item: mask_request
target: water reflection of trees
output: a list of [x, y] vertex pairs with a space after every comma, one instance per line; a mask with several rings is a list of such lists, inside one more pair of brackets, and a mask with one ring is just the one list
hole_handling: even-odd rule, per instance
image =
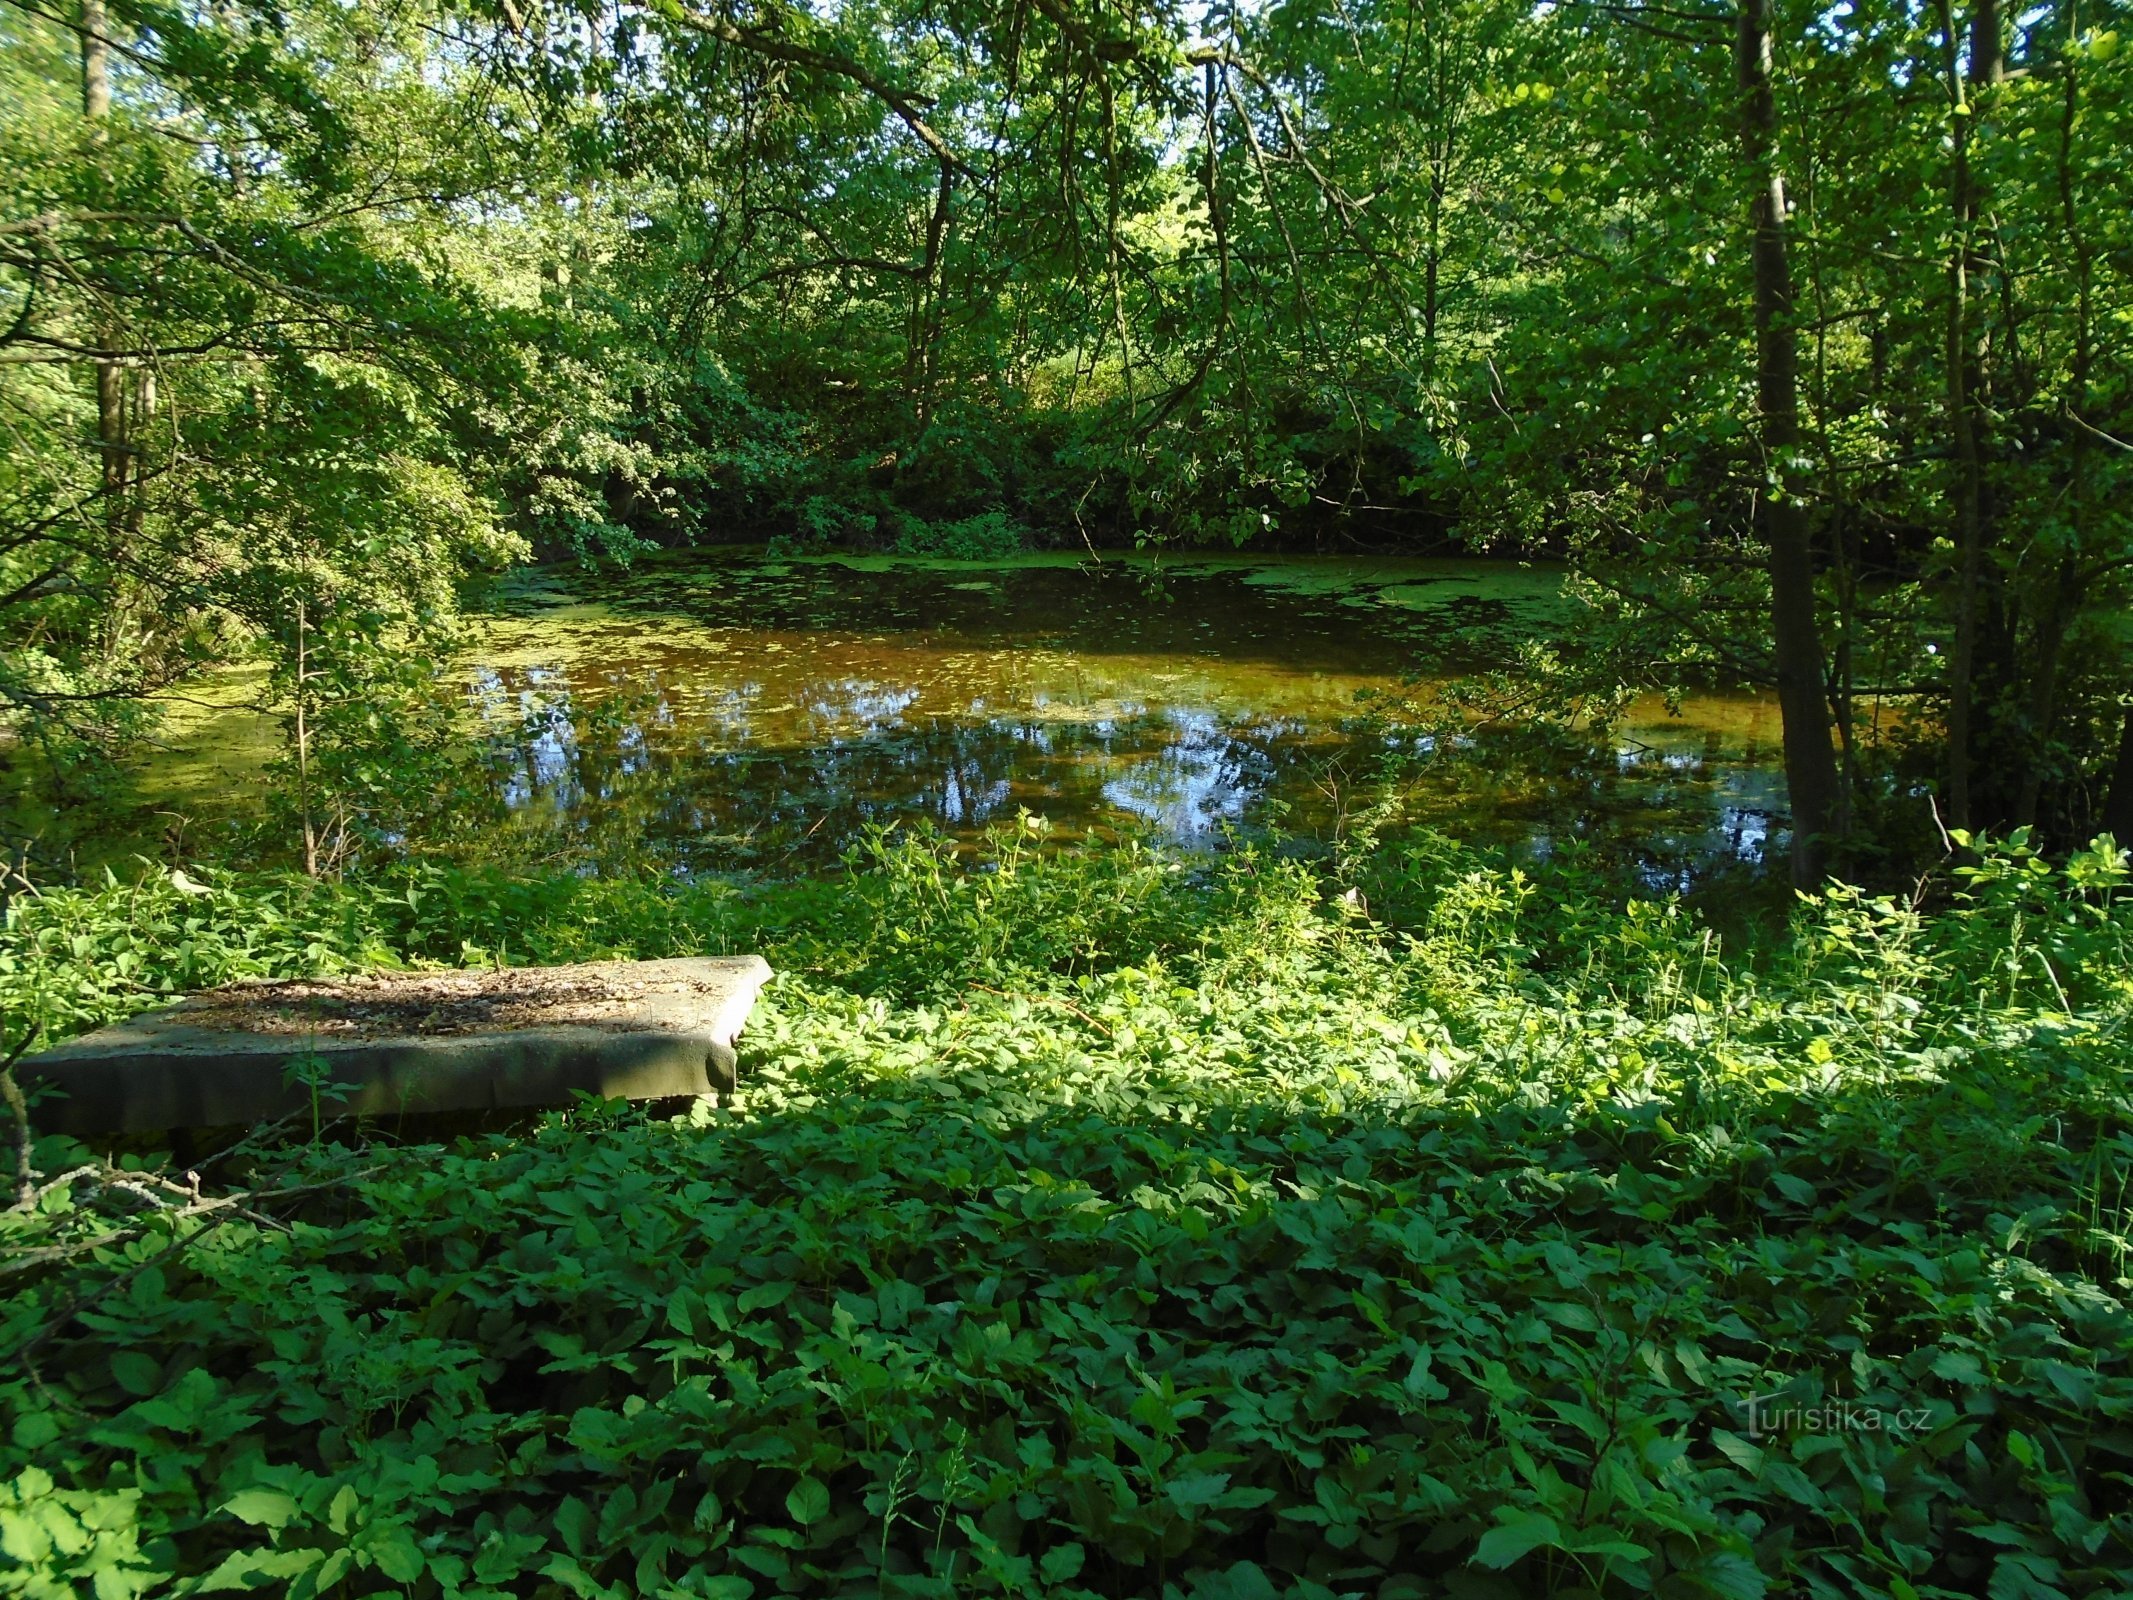
[[924, 820], [953, 833], [974, 833], [1025, 808], [1048, 815], [1064, 835], [1132, 826], [1189, 847], [1272, 818], [1299, 834], [1329, 833], [1388, 782], [1407, 796], [1408, 813], [1544, 857], [1565, 847], [1600, 848], [1636, 864], [1655, 887], [1680, 884], [1716, 863], [1758, 860], [1782, 835], [1782, 787], [1762, 750], [1734, 750], [1716, 730], [1692, 729], [1640, 739], [1602, 732], [1505, 728], [1442, 736], [1296, 716], [1227, 716], [1204, 704], [1053, 705], [988, 716], [981, 700], [954, 714], [925, 713], [921, 688], [852, 676], [824, 678], [772, 699], [756, 680], [682, 686], [614, 681], [588, 693], [551, 668], [486, 673], [475, 687], [498, 795], [552, 851], [590, 864], [655, 857], [683, 871], [832, 861], [865, 825]]
[[1716, 729], [1684, 728], [1677, 733], [1639, 736], [1601, 731], [1536, 741], [1511, 733], [1475, 743], [1468, 764], [1493, 775], [1483, 783], [1463, 784], [1465, 811], [1493, 817], [1498, 837], [1544, 859], [1572, 842], [1633, 862], [1652, 888], [1685, 887], [1695, 875], [1732, 863], [1754, 864], [1785, 841], [1786, 805], [1775, 753], [1751, 739], [1744, 748], [1732, 747]]
[[1204, 708], [1126, 709], [1113, 716], [917, 716], [916, 691], [848, 680], [812, 685], [773, 738], [755, 685], [741, 684], [694, 696], [680, 714], [671, 695], [657, 694], [629, 717], [541, 671], [487, 676], [477, 690], [499, 795], [514, 811], [555, 835], [553, 843], [600, 858], [646, 850], [696, 869], [779, 856], [834, 857], [864, 824], [924, 819], [952, 831], [976, 831], [1025, 807], [1049, 814], [1069, 832], [1138, 822], [1179, 843], [1198, 841], [1225, 823], [1249, 820], [1256, 806], [1317, 755], [1300, 718], [1222, 719]]

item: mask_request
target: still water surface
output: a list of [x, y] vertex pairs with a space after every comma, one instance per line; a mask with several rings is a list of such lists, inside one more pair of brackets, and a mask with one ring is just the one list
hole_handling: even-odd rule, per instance
[[835, 856], [866, 823], [921, 819], [958, 834], [1036, 811], [1066, 835], [1140, 827], [1181, 846], [1214, 845], [1228, 829], [1269, 825], [1321, 837], [1377, 794], [1390, 757], [1414, 808], [1457, 832], [1545, 855], [1577, 839], [1635, 859], [1655, 881], [1677, 881], [1728, 861], [1756, 861], [1784, 837], [1775, 704], [1752, 695], [1693, 698], [1674, 716], [1654, 700], [1590, 748], [1544, 748], [1514, 737], [1431, 737], [1372, 715], [1398, 703], [1428, 705], [1433, 683], [1452, 673], [1513, 664], [1518, 644], [1561, 625], [1555, 570], [1475, 561], [1217, 557], [1186, 561], [1033, 559], [1009, 568], [873, 558], [770, 562], [757, 550], [710, 550], [654, 559], [620, 583], [551, 569], [520, 575], [496, 594], [470, 669], [473, 699], [516, 822], [561, 855], [595, 862], [645, 848], [683, 870], [808, 864]]
[[[546, 858], [593, 868], [649, 859], [678, 871], [805, 870], [834, 860], [868, 823], [923, 822], [965, 837], [1030, 810], [1065, 837], [1137, 830], [1186, 848], [1218, 847], [1233, 829], [1326, 839], [1395, 782], [1411, 816], [1534, 856], [1587, 847], [1634, 863], [1654, 885], [1682, 885], [1725, 864], [1761, 862], [1786, 836], [1775, 702], [1742, 694], [1642, 703], [1604, 739], [1546, 744], [1516, 734], [1473, 732], [1434, 703], [1438, 687], [1456, 675], [1515, 667], [1520, 647], [1563, 627], [1557, 569], [1478, 561], [1220, 557], [1178, 559], [1035, 557], [1004, 567], [872, 557], [775, 561], [750, 547], [654, 557], [623, 578], [549, 567], [515, 574], [480, 603], [460, 690], [520, 845]], [[238, 672], [183, 701], [142, 781], [132, 834], [179, 850], [219, 824], [258, 814], [278, 727], [248, 705], [259, 675]]]

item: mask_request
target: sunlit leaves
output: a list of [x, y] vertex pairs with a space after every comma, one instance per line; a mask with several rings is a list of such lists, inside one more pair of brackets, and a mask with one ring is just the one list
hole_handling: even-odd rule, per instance
[[[1244, 853], [1188, 876], [1131, 854], [1020, 856], [1017, 832], [976, 872], [922, 846], [878, 853], [848, 881], [744, 898], [723, 887], [425, 871], [397, 884], [312, 885], [203, 872], [189, 895], [162, 876], [20, 904], [0, 945], [8, 1008], [40, 1004], [64, 1029], [143, 1004], [141, 987], [509, 947], [533, 959], [761, 946], [785, 972], [750, 1024], [742, 1103], [666, 1120], [592, 1110], [453, 1145], [372, 1147], [376, 1170], [270, 1228], [240, 1217], [168, 1258], [155, 1237], [12, 1278], [0, 1342], [42, 1335], [34, 1371], [1, 1372], [0, 1581], [139, 1592], [170, 1583], [586, 1593], [1150, 1592], [1161, 1572], [1205, 1595], [1416, 1593], [1414, 1575], [1751, 1597], [1850, 1583], [1866, 1538], [1916, 1594], [2111, 1571], [2116, 1533], [2082, 1508], [2125, 1456], [2104, 1418], [2133, 1403], [2125, 1277], [2127, 918], [2107, 844], [2076, 875], [1990, 845], [1948, 911], [1832, 891], [1750, 961], [1714, 947], [1692, 916], [1573, 870], [1512, 874], [1438, 839], [1388, 838], [1367, 863], [1374, 922], [1309, 873]], [[331, 1142], [276, 1157], [307, 1182], [347, 1175], [351, 1155]], [[102, 1217], [13, 1219], [3, 1243], [34, 1247]], [[123, 941], [146, 958], [120, 986], [99, 953]], [[1785, 1408], [1876, 1423], [1812, 1428], [1776, 1420]]]

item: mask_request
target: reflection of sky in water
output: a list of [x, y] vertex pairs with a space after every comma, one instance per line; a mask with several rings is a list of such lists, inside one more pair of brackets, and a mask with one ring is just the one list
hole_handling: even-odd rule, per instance
[[941, 779], [933, 809], [939, 818], [952, 826], [978, 826], [1001, 816], [1012, 791], [1011, 781], [1006, 776], [988, 779], [976, 761], [970, 760], [949, 766]]
[[504, 796], [508, 806], [528, 805], [536, 795], [546, 791], [557, 809], [565, 808], [582, 798], [582, 789], [573, 780], [577, 744], [568, 695], [546, 699], [529, 690], [519, 694], [514, 710], [519, 733], [512, 743], [516, 759], [505, 779]]
[[1247, 805], [1261, 796], [1265, 774], [1254, 771], [1250, 753], [1227, 735], [1210, 712], [1173, 707], [1163, 715], [1172, 732], [1154, 755], [1130, 762], [1120, 775], [1102, 784], [1100, 792], [1107, 804], [1151, 824], [1175, 840], [1191, 840], [1227, 821], [1242, 821]]
[[804, 704], [814, 717], [832, 725], [831, 737], [866, 737], [900, 724], [904, 713], [920, 698], [920, 689], [903, 688], [863, 681], [846, 680], [813, 686], [805, 694]]
[[[648, 844], [685, 867], [834, 858], [865, 822], [930, 819], [951, 831], [972, 830], [1038, 810], [1068, 835], [1086, 828], [1142, 826], [1175, 843], [1205, 846], [1228, 824], [1253, 825], [1285, 808], [1285, 826], [1309, 834], [1368, 800], [1370, 777], [1387, 758], [1412, 764], [1428, 815], [1454, 832], [1551, 856], [1572, 844], [1627, 847], [1655, 888], [1677, 886], [1715, 861], [1757, 861], [1783, 841], [1785, 813], [1767, 702], [1712, 700], [1685, 721], [1648, 709], [1610, 746], [1586, 751], [1496, 743], [1496, 734], [1441, 737], [1355, 722], [1358, 690], [1395, 684], [1404, 658], [1345, 615], [1299, 628], [1295, 601], [1227, 593], [1226, 640], [1184, 645], [1178, 630], [1205, 639], [1208, 620], [1116, 594], [1084, 618], [1040, 594], [1015, 601], [1012, 581], [984, 597], [984, 622], [940, 623], [932, 597], [888, 632], [840, 627], [832, 616], [705, 628], [681, 614], [655, 632], [609, 625], [547, 642], [532, 663], [483, 667], [469, 685], [503, 801], [516, 811], [582, 839]], [[1173, 636], [1122, 646], [1119, 630], [1166, 628]], [[878, 599], [862, 589], [841, 602], [862, 613]]]
[[1741, 765], [1741, 752], [1725, 752], [1716, 740], [1705, 735], [1698, 750], [1635, 742], [1616, 749], [1617, 767], [1627, 777], [1642, 784], [1657, 812], [1650, 834], [1651, 857], [1640, 866], [1640, 875], [1653, 890], [1687, 889], [1699, 866], [1729, 859], [1751, 864], [1763, 861], [1774, 843], [1784, 840], [1786, 808], [1781, 777], [1770, 765]]
[[735, 742], [745, 742], [750, 734], [753, 709], [762, 696], [762, 687], [759, 683], [746, 682], [735, 685], [706, 685], [700, 691], [692, 715], [720, 739]]
[[[988, 696], [963, 699], [960, 715], [920, 715], [924, 689], [854, 675], [773, 688], [759, 681], [700, 684], [659, 696], [589, 749], [580, 702], [553, 671], [479, 674], [472, 699], [495, 732], [502, 799], [514, 809], [562, 819], [640, 788], [665, 789], [640, 817], [643, 836], [688, 858], [715, 845], [749, 852], [789, 839], [836, 844], [862, 821], [928, 817], [954, 832], [1009, 819], [1022, 807], [1091, 824], [1143, 824], [1174, 844], [1202, 845], [1227, 825], [1252, 823], [1271, 797], [1307, 804], [1332, 759], [1366, 772], [1371, 749], [1425, 761], [1439, 752], [1474, 754], [1474, 739], [1338, 731], [1337, 719], [1228, 713], [1206, 704], [1031, 695], [1020, 709]], [[1646, 843], [1645, 879], [1656, 889], [1678, 887], [1714, 860], [1759, 861], [1783, 830], [1782, 783], [1770, 767], [1746, 767], [1710, 733], [1621, 740], [1583, 788], [1573, 774], [1561, 808], [1584, 802], [1587, 815], [1531, 816], [1513, 837], [1543, 860], [1570, 838], [1595, 840], [1630, 818]]]

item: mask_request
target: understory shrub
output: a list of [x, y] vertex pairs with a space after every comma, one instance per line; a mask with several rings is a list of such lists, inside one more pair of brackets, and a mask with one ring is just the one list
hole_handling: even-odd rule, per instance
[[1186, 863], [1141, 850], [1040, 851], [1029, 827], [971, 861], [926, 838], [877, 837], [843, 878], [781, 888], [424, 872], [369, 887], [168, 875], [15, 904], [0, 951], [0, 999], [58, 1034], [207, 981], [393, 960], [547, 960], [764, 947], [781, 970], [747, 1036], [739, 1101], [673, 1118], [591, 1104], [515, 1134], [416, 1146], [361, 1128], [262, 1158], [245, 1212], [115, 1211], [110, 1185], [54, 1181], [4, 1225], [9, 1296], [0, 1312], [0, 1594], [832, 1595], [2065, 1595], [2122, 1593], [2129, 1562], [2128, 1009], [2124, 859], [2106, 842], [2059, 868], [2014, 845], [1986, 852], [1943, 912], [1832, 889], [1760, 951], [1728, 952], [1682, 910], [1575, 876], [1519, 876], [1436, 839], [1384, 841], [1416, 855], [1397, 927], [1300, 863], [1250, 852]]
[[996, 509], [955, 520], [929, 522], [907, 513], [897, 518], [891, 549], [898, 554], [975, 561], [1002, 559], [1020, 554], [1029, 548], [1029, 530], [1005, 511]]

